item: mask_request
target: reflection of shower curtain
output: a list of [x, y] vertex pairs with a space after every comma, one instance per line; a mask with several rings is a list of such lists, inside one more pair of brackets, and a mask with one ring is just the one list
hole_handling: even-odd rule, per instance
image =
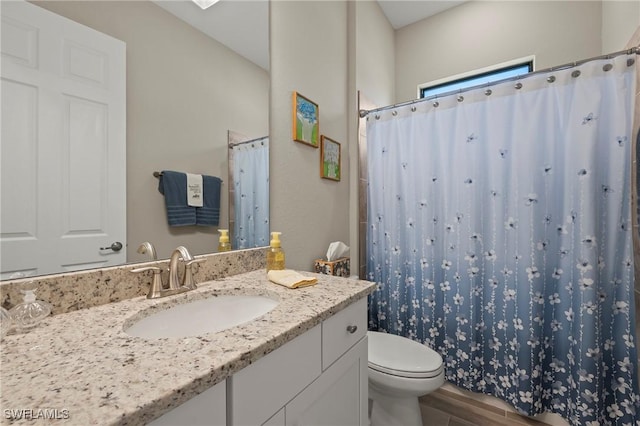
[[241, 249], [265, 246], [269, 244], [269, 138], [263, 138], [247, 143], [243, 143], [232, 147], [233, 151], [234, 173], [234, 195], [235, 221], [232, 244], [234, 249]]
[[445, 358], [447, 380], [469, 390], [495, 395], [511, 403], [518, 411], [530, 415], [546, 411], [557, 412], [575, 425], [636, 424], [639, 398], [636, 373], [630, 209], [630, 152], [635, 74], [625, 55], [615, 59], [592, 61], [573, 69], [533, 76], [513, 82], [467, 92], [439, 99], [439, 105], [425, 102], [369, 114], [367, 132], [368, 201], [367, 276], [380, 287], [370, 298], [370, 328], [407, 336], [435, 348]]

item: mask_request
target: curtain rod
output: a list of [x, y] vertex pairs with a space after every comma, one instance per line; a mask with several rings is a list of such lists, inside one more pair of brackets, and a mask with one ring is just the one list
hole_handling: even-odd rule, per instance
[[261, 137], [250, 140], [234, 143], [230, 143], [229, 146], [229, 148], [249, 143], [252, 143], [260, 141], [264, 144], [263, 141], [269, 137], [270, 136], [265, 136]]
[[[511, 81], [521, 80], [538, 74], [567, 69], [575, 67], [591, 61], [603, 59], [610, 59], [622, 55], [628, 55], [633, 54], [640, 55], [640, 45], [636, 47], [577, 61], [536, 71], [518, 76], [506, 78], [462, 89], [459, 89], [427, 97], [386, 106], [370, 110], [359, 109], [359, 114], [360, 118], [366, 117], [369, 113], [376, 112], [414, 104], [465, 92], [476, 89], [495, 85]], [[632, 62], [628, 65], [634, 64]]]

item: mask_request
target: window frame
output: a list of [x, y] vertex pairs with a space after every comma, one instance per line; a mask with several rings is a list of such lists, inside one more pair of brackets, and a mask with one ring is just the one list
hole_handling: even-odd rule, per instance
[[[417, 87], [417, 98], [422, 99], [436, 95], [423, 96], [424, 91], [433, 89], [439, 87], [446, 86], [485, 76], [494, 74], [500, 72], [505, 72], [518, 67], [528, 65], [530, 73], [536, 71], [535, 62], [535, 55], [530, 55], [525, 57], [519, 58], [482, 68], [466, 72], [420, 84]], [[450, 91], [445, 91], [442, 93], [446, 93], [457, 90], [452, 88]], [[495, 80], [499, 81], [500, 79]]]

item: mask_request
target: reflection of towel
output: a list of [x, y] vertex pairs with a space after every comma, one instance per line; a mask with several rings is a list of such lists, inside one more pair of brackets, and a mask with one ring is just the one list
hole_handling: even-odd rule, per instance
[[168, 224], [171, 226], [184, 226], [196, 224], [196, 208], [187, 206], [187, 179], [185, 173], [164, 170], [159, 177], [159, 184], [158, 189], [160, 193], [164, 194], [167, 213]]
[[284, 270], [270, 270], [267, 274], [267, 276], [270, 281], [283, 286], [294, 289], [313, 285], [317, 283], [317, 278], [313, 277], [307, 277], [293, 270], [286, 269]]
[[220, 209], [221, 185], [222, 181], [219, 177], [203, 175], [203, 206], [196, 208], [196, 224], [203, 226], [218, 226], [219, 223]]

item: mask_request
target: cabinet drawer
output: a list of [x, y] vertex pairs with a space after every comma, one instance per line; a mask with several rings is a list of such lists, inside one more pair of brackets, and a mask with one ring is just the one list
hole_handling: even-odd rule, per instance
[[240, 371], [227, 380], [231, 384], [228, 393], [232, 403], [231, 418], [231, 424], [244, 426], [249, 425], [259, 425], [263, 423], [279, 410], [297, 394], [321, 374], [321, 324], [310, 330]]
[[346, 352], [366, 334], [367, 328], [367, 298], [365, 297], [354, 303], [323, 322], [322, 327], [322, 367], [323, 371], [342, 355]]

